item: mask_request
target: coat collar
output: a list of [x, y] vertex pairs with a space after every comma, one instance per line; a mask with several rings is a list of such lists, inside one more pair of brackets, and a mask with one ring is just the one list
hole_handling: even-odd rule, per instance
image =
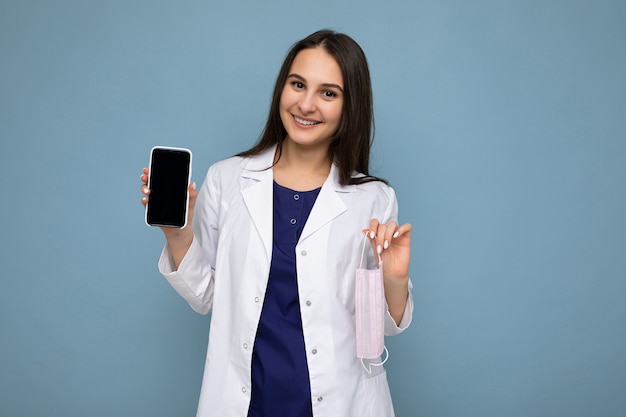
[[[271, 259], [273, 227], [273, 170], [271, 166], [273, 162], [276, 146], [273, 147], [256, 156], [249, 158], [241, 174], [242, 180], [242, 195], [249, 213], [257, 230], [263, 241], [268, 259]], [[300, 240], [302, 242], [322, 227], [346, 211], [347, 207], [339, 194], [356, 192], [356, 185], [350, 185], [344, 186], [339, 183], [339, 175], [337, 166], [333, 163], [328, 177], [322, 187], [303, 230]]]
[[[273, 181], [273, 171], [271, 167], [272, 165], [276, 149], [276, 144], [260, 154], [249, 158], [247, 163], [245, 165], [241, 177], [255, 180], [261, 182], [268, 181]], [[328, 177], [323, 186], [324, 187], [330, 187], [337, 192], [356, 192], [356, 185], [341, 185], [339, 181], [339, 176], [338, 167], [333, 163]]]

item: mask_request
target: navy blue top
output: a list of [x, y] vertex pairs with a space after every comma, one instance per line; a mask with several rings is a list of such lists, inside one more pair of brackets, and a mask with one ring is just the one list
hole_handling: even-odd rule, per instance
[[252, 378], [252, 391], [248, 417], [312, 417], [311, 394], [298, 294], [296, 266], [295, 248], [320, 189], [302, 192], [295, 191], [281, 186], [274, 181], [273, 246], [273, 250], [268, 283], [264, 302], [255, 340], [251, 366]]

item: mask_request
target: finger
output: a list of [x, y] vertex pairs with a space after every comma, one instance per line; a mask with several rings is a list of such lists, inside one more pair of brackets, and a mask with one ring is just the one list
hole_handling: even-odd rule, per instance
[[387, 231], [387, 225], [379, 222], [378, 227], [376, 233], [375, 240], [377, 248], [378, 254], [382, 251], [385, 240], [385, 238]]
[[146, 185], [142, 185], [141, 190], [141, 191], [144, 195], [141, 199], [141, 203], [145, 208], [149, 200], [149, 197], [150, 191]]
[[386, 226], [384, 224], [380, 224], [377, 219], [372, 219], [370, 223], [370, 227], [369, 232], [367, 236], [369, 240], [375, 256], [378, 263], [380, 260], [380, 256], [383, 250], [383, 245], [385, 233]]
[[393, 237], [394, 239], [402, 236], [405, 237], [410, 238], [412, 230], [412, 226], [410, 223], [406, 223], [400, 226], [399, 226], [395, 233], [394, 232]]
[[398, 226], [396, 222], [394, 221], [390, 221], [386, 226], [385, 232], [383, 238], [383, 249], [388, 249], [393, 237], [397, 230]]
[[143, 168], [142, 173], [140, 176], [140, 180], [144, 183], [146, 184], [148, 183], [149, 173], [149, 169], [147, 168]]
[[376, 233], [378, 230], [379, 223], [378, 219], [371, 219], [370, 223], [369, 232], [369, 237], [370, 239], [374, 239], [376, 237]]
[[369, 229], [363, 230], [369, 240], [375, 256], [378, 260], [382, 250], [382, 245], [379, 245], [377, 241], [377, 235], [379, 232], [380, 223], [379, 223], [378, 219], [371, 219]]

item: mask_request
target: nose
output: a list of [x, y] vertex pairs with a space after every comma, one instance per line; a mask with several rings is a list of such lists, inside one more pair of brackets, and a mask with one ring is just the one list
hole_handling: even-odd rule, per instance
[[303, 113], [311, 113], [315, 111], [316, 109], [315, 99], [314, 94], [308, 92], [304, 94], [303, 94], [300, 101], [299, 101], [298, 105], [300, 109]]

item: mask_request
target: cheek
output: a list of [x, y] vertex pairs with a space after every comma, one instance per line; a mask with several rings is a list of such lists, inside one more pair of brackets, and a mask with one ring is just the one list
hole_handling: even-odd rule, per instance
[[288, 95], [286, 94], [284, 90], [283, 91], [281, 95], [279, 104], [278, 108], [280, 117], [284, 125], [286, 115], [289, 111], [290, 106], [289, 103]]
[[339, 124], [340, 121], [342, 116], [342, 105], [340, 104], [335, 106], [331, 109], [330, 110], [329, 114], [332, 119], [335, 123]]
[[284, 88], [281, 94], [279, 107], [282, 109], [287, 109], [291, 107], [294, 103], [293, 94], [286, 88]]

